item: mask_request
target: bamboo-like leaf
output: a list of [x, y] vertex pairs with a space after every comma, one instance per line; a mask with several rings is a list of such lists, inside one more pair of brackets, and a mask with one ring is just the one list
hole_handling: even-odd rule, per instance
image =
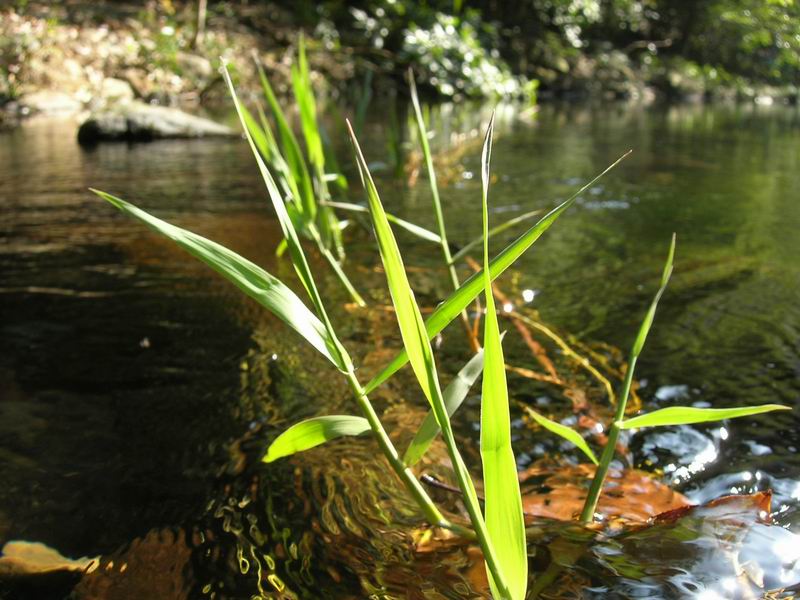
[[356, 156], [357, 165], [370, 207], [370, 212], [400, 331], [413, 370], [423, 391], [431, 406], [437, 422], [442, 431], [465, 504], [488, 565], [501, 589], [500, 599], [509, 595], [503, 591], [508, 589], [501, 571], [500, 562], [490, 540], [471, 477], [457, 448], [438, 380], [432, 349], [419, 308], [410, 287], [399, 250], [367, 165], [349, 121], [347, 123]]
[[305, 48], [305, 37], [301, 34], [299, 40], [298, 58], [291, 70], [293, 90], [300, 114], [302, 128], [306, 144], [309, 162], [319, 170], [324, 170], [324, 156], [322, 140], [320, 136], [316, 115], [316, 105], [310, 80], [310, 76]]
[[418, 96], [415, 82], [413, 72], [409, 69], [408, 73], [409, 87], [417, 125], [417, 131], [419, 136], [427, 171], [437, 225], [439, 231], [439, 235], [445, 257], [445, 262], [450, 263], [451, 259], [449, 252], [449, 247], [446, 235], [446, 231], [433, 160], [429, 145], [427, 132]]
[[[257, 107], [261, 127], [259, 129], [262, 134], [267, 153], [264, 157], [276, 173], [286, 198], [289, 202], [287, 209], [295, 224], [295, 228], [299, 230], [305, 230], [307, 220], [304, 215], [303, 200], [292, 170], [286, 161], [272, 131], [271, 126], [259, 103]], [[258, 138], [253, 136], [255, 141], [258, 147]]]
[[272, 150], [269, 139], [265, 132], [250, 112], [242, 105], [242, 119], [245, 127], [249, 132], [256, 146], [266, 162], [271, 160]]
[[[524, 213], [506, 221], [494, 227], [489, 230], [489, 237], [490, 241], [495, 236], [509, 229], [542, 213], [544, 210], [538, 209]], [[455, 254], [451, 257], [451, 265], [462, 258], [469, 252], [483, 243], [483, 233], [481, 235], [473, 239], [466, 244]]]
[[[392, 223], [404, 229], [419, 238], [437, 244], [441, 243], [441, 239], [436, 233], [415, 224], [399, 218], [390, 213], [385, 212], [387, 219]], [[330, 201], [325, 204], [328, 206], [354, 212], [369, 213], [369, 209], [361, 205], [351, 203]]]
[[667, 259], [663, 271], [660, 286], [655, 296], [641, 325], [631, 352], [632, 357], [638, 357], [643, 347], [649, 332], [653, 323], [658, 304], [666, 288], [673, 270], [673, 264], [676, 239], [676, 235], [673, 233]]
[[408, 352], [410, 363], [427, 399], [433, 404], [435, 388], [439, 387], [433, 375], [435, 368], [430, 342], [425, 334], [424, 324], [412, 290], [408, 281], [401, 255], [372, 178], [349, 121], [348, 126], [355, 150], [357, 163], [367, 198], [378, 245], [404, 346]]
[[[483, 370], [483, 359], [484, 353], [481, 349], [462, 368], [443, 392], [443, 397], [448, 416], [452, 416], [462, 403], [471, 387]], [[406, 465], [411, 466], [420, 460], [427, 450], [431, 443], [439, 433], [440, 429], [436, 421], [435, 415], [429, 411], [404, 455], [403, 460]]]
[[223, 74], [229, 89], [235, 107], [242, 123], [245, 134], [261, 174], [274, 209], [291, 257], [293, 265], [313, 304], [317, 314], [323, 322], [328, 332], [327, 340], [329, 344], [330, 355], [336, 358], [335, 364], [344, 372], [348, 371], [350, 360], [346, 352], [334, 335], [330, 324], [320, 295], [294, 226], [274, 179], [265, 164], [248, 129], [242, 108], [226, 67], [223, 64]]
[[[527, 588], [528, 572], [527, 547], [520, 489], [516, 463], [511, 444], [510, 412], [504, 359], [489, 269], [488, 230], [488, 192], [494, 115], [492, 115], [485, 137], [481, 160], [484, 245], [483, 244], [484, 263], [483, 280], [486, 308], [484, 339], [484, 368], [481, 409], [480, 447], [483, 469], [486, 525], [510, 593], [510, 600], [524, 600]], [[495, 598], [502, 598], [492, 573], [486, 569]]]
[[526, 413], [544, 428], [570, 442], [583, 452], [595, 465], [599, 464], [597, 457], [588, 445], [583, 437], [576, 431], [568, 427], [550, 419], [527, 407], [526, 408]]
[[284, 155], [300, 191], [300, 201], [307, 219], [312, 220], [316, 217], [316, 200], [314, 195], [313, 182], [299, 144], [273, 91], [259, 60], [255, 60], [262, 87], [266, 99], [277, 125], [278, 134], [281, 140]]
[[370, 431], [369, 422], [363, 417], [344, 415], [333, 415], [311, 418], [300, 422], [292, 426], [281, 434], [271, 444], [263, 461], [267, 463], [313, 448], [333, 439], [344, 436], [357, 436]]
[[297, 332], [335, 365], [340, 366], [329, 349], [334, 343], [324, 325], [286, 285], [260, 267], [221, 245], [191, 232], [168, 223], [115, 196], [93, 189], [92, 191], [122, 211], [142, 221], [152, 229], [172, 240], [189, 253], [209, 266], [237, 286], [245, 293], [278, 317]]
[[621, 429], [631, 429], [649, 427], [670, 426], [711, 422], [754, 415], [779, 410], [791, 410], [791, 407], [775, 404], [733, 408], [700, 408], [680, 406], [668, 407], [634, 417], [623, 421], [618, 424]]
[[[491, 261], [489, 270], [493, 281], [512, 264], [547, 230], [558, 217], [572, 205], [576, 198], [631, 153], [627, 152], [568, 199], [552, 210], [507, 247]], [[439, 333], [475, 299], [483, 290], [483, 270], [473, 275], [434, 310], [425, 323], [428, 338], [431, 339]], [[367, 393], [374, 390], [408, 362], [408, 357], [404, 349], [364, 387]]]

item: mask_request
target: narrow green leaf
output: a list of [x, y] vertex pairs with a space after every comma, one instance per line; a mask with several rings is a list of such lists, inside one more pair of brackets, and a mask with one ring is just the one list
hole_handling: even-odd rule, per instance
[[[483, 280], [486, 308], [484, 331], [484, 370], [482, 390], [480, 444], [483, 468], [486, 526], [512, 600], [524, 600], [527, 588], [528, 572], [527, 547], [519, 481], [511, 440], [510, 411], [504, 358], [489, 269], [488, 228], [488, 194], [494, 113], [487, 128], [481, 160], [484, 245], [484, 263]], [[487, 573], [495, 598], [501, 598], [496, 581], [487, 566]]]
[[363, 186], [366, 192], [378, 244], [404, 345], [408, 351], [409, 361], [421, 387], [433, 410], [437, 423], [442, 431], [465, 504], [491, 572], [498, 578], [497, 583], [501, 590], [499, 598], [505, 598], [508, 594], [502, 592], [507, 589], [498, 558], [489, 538], [472, 479], [458, 450], [440, 388], [431, 346], [420, 311], [410, 287], [399, 250], [367, 165], [349, 121], [348, 126]]
[[775, 404], [767, 404], [758, 406], [716, 409], [712, 408], [701, 408], [677, 406], [661, 409], [625, 420], [618, 423], [620, 429], [631, 429], [649, 427], [668, 426], [711, 422], [754, 415], [779, 410], [791, 410], [791, 407]]
[[[627, 152], [595, 178], [578, 190], [575, 194], [552, 210], [507, 247], [491, 261], [489, 271], [493, 281], [523, 254], [552, 224], [565, 211], [571, 206], [577, 197], [630, 154]], [[434, 310], [425, 323], [428, 337], [430, 340], [439, 333], [475, 299], [483, 290], [483, 270], [473, 275]], [[368, 393], [374, 390], [408, 362], [408, 357], [404, 349], [379, 373], [364, 388]]]
[[[302, 196], [299, 190], [295, 176], [285, 159], [272, 131], [271, 126], [259, 103], [257, 106], [261, 132], [264, 138], [267, 154], [263, 156], [276, 173], [284, 193], [285, 198], [289, 203], [287, 209], [295, 224], [295, 228], [301, 231], [305, 229], [306, 218], [304, 212]], [[258, 137], [253, 139], [258, 146]]]
[[[419, 238], [438, 244], [441, 242], [441, 238], [436, 234], [429, 230], [417, 225], [399, 218], [390, 213], [386, 212], [386, 216], [389, 222], [393, 223]], [[351, 203], [330, 201], [325, 204], [331, 207], [354, 212], [369, 213], [369, 209], [361, 205]]]
[[588, 490], [580, 518], [581, 522], [586, 524], [593, 521], [606, 476], [614, 456], [621, 423], [623, 422], [626, 408], [632, 384], [637, 361], [653, 322], [658, 303], [665, 290], [672, 272], [676, 238], [673, 233], [659, 288], [656, 293], [643, 320], [631, 350], [621, 392], [615, 410], [614, 421], [608, 431], [608, 439], [601, 455], [597, 469]]
[[427, 130], [425, 124], [418, 96], [413, 73], [410, 68], [408, 72], [408, 77], [412, 102], [416, 119], [417, 131], [419, 136], [427, 171], [439, 236], [445, 257], [445, 262], [449, 264], [451, 261], [447, 239], [442, 208], [438, 188], [432, 154], [429, 147]]
[[319, 170], [324, 171], [324, 156], [322, 140], [319, 131], [316, 114], [316, 104], [310, 80], [310, 76], [305, 48], [305, 41], [302, 32], [299, 39], [298, 59], [291, 69], [293, 90], [300, 114], [302, 128], [306, 144], [309, 162]]
[[140, 220], [157, 232], [172, 240], [189, 253], [209, 266], [237, 286], [246, 294], [273, 313], [296, 331], [335, 365], [340, 366], [329, 349], [333, 343], [324, 325], [287, 286], [257, 265], [219, 244], [159, 219], [123, 200], [106, 193], [92, 189], [93, 192], [122, 211]]
[[368, 420], [362, 417], [342, 415], [333, 415], [311, 418], [293, 425], [272, 442], [263, 461], [267, 463], [313, 448], [333, 439], [344, 436], [358, 436], [371, 430]]
[[330, 324], [320, 295], [294, 226], [274, 179], [264, 163], [253, 139], [247, 127], [242, 108], [226, 67], [223, 64], [223, 74], [229, 89], [233, 102], [243, 126], [245, 134], [265, 184], [290, 254], [293, 265], [311, 300], [317, 313], [320, 317], [329, 333], [326, 339], [329, 344], [330, 355], [337, 358], [335, 363], [343, 373], [348, 371], [350, 360], [346, 352], [334, 335]]
[[295, 179], [298, 183], [301, 195], [300, 200], [307, 219], [312, 220], [316, 217], [316, 200], [314, 195], [313, 182], [299, 144], [277, 99], [262, 67], [260, 61], [256, 58], [256, 64], [265, 97], [275, 120], [283, 149], [283, 153]]
[[276, 248], [275, 255], [278, 257], [282, 257], [282, 256], [288, 248], [288, 244], [285, 238], [281, 240]]
[[404, 346], [408, 351], [411, 365], [427, 399], [433, 404], [435, 388], [438, 388], [438, 383], [432, 375], [435, 370], [430, 342], [425, 334], [425, 326], [408, 280], [401, 255], [372, 178], [349, 121], [348, 125], [362, 182], [367, 198], [378, 245]]
[[[429, 147], [427, 130], [418, 97], [413, 71], [409, 68], [408, 77], [412, 102], [416, 119], [417, 129], [424, 156], [439, 237], [439, 243], [444, 263], [447, 269], [453, 290], [457, 290], [460, 286], [460, 279], [452, 260], [440, 198], [432, 154]], [[460, 314], [462, 322], [467, 331], [471, 331], [470, 318], [465, 308]]]
[[588, 445], [583, 437], [576, 431], [570, 428], [550, 419], [527, 407], [526, 408], [526, 413], [545, 429], [563, 438], [571, 443], [581, 450], [595, 465], [599, 464], [597, 457]]
[[246, 107], [242, 106], [242, 118], [245, 128], [248, 130], [264, 160], [269, 161], [271, 156], [271, 149], [268, 137], [265, 132]]
[[676, 235], [673, 233], [667, 259], [665, 263], [659, 288], [644, 318], [631, 351], [631, 357], [638, 357], [640, 354], [653, 323], [658, 304], [666, 288], [673, 270], [673, 264], [676, 240]]
[[[298, 175], [293, 171], [277, 146], [268, 121], [259, 107], [259, 115], [261, 123], [260, 133], [264, 134], [264, 141], [269, 152], [270, 164], [277, 174], [285, 195], [293, 201], [285, 206], [296, 231], [302, 232], [316, 243], [320, 251], [329, 263], [337, 277], [356, 303], [360, 306], [366, 306], [365, 302], [348, 278], [337, 258], [332, 255], [329, 248], [334, 247], [340, 257], [344, 255], [341, 237], [341, 228], [335, 214], [331, 208], [317, 207], [316, 200], [314, 205], [322, 231], [317, 230], [315, 222], [309, 215], [303, 201], [305, 194], [299, 190], [297, 182]], [[235, 103], [241, 111], [240, 115], [247, 131], [253, 137], [247, 122], [247, 112], [239, 102], [231, 85], [231, 91]], [[286, 248], [280, 245], [276, 253], [280, 256]], [[310, 177], [306, 169], [299, 177]], [[253, 142], [258, 146], [258, 137]], [[305, 285], [305, 277], [301, 275]], [[276, 207], [276, 212], [281, 210]]]
[[[515, 226], [520, 223], [528, 220], [533, 217], [541, 214], [544, 210], [538, 209], [524, 213], [506, 221], [501, 224], [494, 227], [489, 230], [489, 237], [490, 241], [495, 236]], [[481, 235], [473, 239], [466, 244], [455, 254], [451, 257], [451, 265], [462, 258], [469, 252], [483, 243], [483, 233]]]
[[[484, 353], [481, 349], [462, 368], [443, 392], [443, 397], [448, 416], [452, 416], [462, 403], [471, 387], [483, 370], [483, 359]], [[429, 411], [405, 453], [403, 460], [406, 465], [411, 466], [415, 464], [420, 460], [440, 431], [434, 413]]]

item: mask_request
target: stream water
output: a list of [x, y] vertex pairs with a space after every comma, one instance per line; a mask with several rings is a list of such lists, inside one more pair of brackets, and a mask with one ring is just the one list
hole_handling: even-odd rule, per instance
[[[36, 122], [0, 135], [0, 545], [13, 540], [40, 542], [68, 557], [104, 556], [93, 575], [43, 579], [0, 575], [0, 598], [80, 598], [481, 598], [474, 550], [448, 542], [420, 544], [422, 519], [367, 438], [346, 440], [266, 466], [258, 460], [275, 434], [301, 417], [354, 411], [344, 381], [295, 335], [200, 264], [93, 196], [86, 188], [104, 189], [186, 228], [227, 245], [295, 285], [290, 265], [273, 255], [279, 236], [246, 145], [240, 139], [102, 145], [90, 150], [79, 148], [71, 122]], [[784, 107], [544, 107], [535, 118], [516, 119], [511, 109], [499, 111], [490, 197], [493, 224], [530, 210], [551, 208], [631, 148], [634, 154], [585, 193], [500, 283], [508, 309], [534, 316], [574, 346], [618, 369], [657, 283], [672, 231], [678, 236], [675, 272], [636, 372], [645, 409], [680, 404], [717, 407], [779, 402], [797, 410], [704, 426], [643, 430], [625, 440], [630, 451], [618, 465], [643, 469], [698, 504], [721, 496], [772, 489], [774, 527], [755, 523], [731, 533], [730, 522], [696, 518], [657, 536], [649, 529], [589, 545], [543, 597], [746, 598], [733, 555], [761, 571], [747, 572], [756, 588], [773, 589], [800, 583], [800, 486], [800, 196], [800, 112]], [[349, 306], [322, 262], [313, 258], [343, 337], [367, 380], [400, 346], [375, 250], [365, 230], [355, 223], [347, 231], [348, 271], [372, 307], [364, 311]], [[575, 468], [580, 454], [524, 422], [519, 401], [571, 424], [578, 393], [601, 420], [609, 415], [602, 392], [544, 337], [538, 341], [571, 384], [568, 390], [511, 373], [515, 444], [520, 470]], [[478, 133], [442, 159], [442, 192], [452, 244], [458, 248], [480, 233], [479, 126], [489, 118], [485, 110], [434, 112], [435, 148], [444, 149], [451, 131]], [[393, 177], [383, 124], [374, 118], [362, 134], [386, 206], [403, 218], [435, 228], [424, 176], [414, 185]], [[424, 401], [406, 372], [376, 393], [374, 401], [402, 447], [424, 412]], [[399, 234], [421, 304], [432, 307], [448, 290], [436, 247]], [[542, 519], [531, 547], [532, 574], [545, 570], [561, 538], [588, 545], [570, 526]], [[478, 388], [455, 418], [468, 461], [477, 474]], [[438, 342], [442, 371], [449, 378], [470, 355], [457, 323]], [[505, 320], [507, 360], [522, 369], [541, 370], [510, 320]], [[436, 447], [424, 469], [447, 479], [445, 456]], [[338, 127], [331, 127], [345, 158], [350, 154]], [[446, 506], [459, 510], [446, 492], [431, 490]], [[352, 162], [341, 160], [356, 191]], [[513, 236], [492, 240], [496, 251]]]

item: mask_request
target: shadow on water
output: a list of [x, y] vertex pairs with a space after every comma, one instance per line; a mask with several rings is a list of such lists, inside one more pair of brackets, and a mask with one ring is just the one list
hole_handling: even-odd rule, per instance
[[[290, 281], [290, 267], [272, 256], [280, 233], [268, 212], [245, 145], [235, 140], [100, 146], [90, 152], [79, 150], [69, 123], [39, 123], [1, 135], [0, 150], [0, 544], [13, 540], [39, 541], [70, 557], [103, 555], [98, 567], [76, 585], [75, 598], [478, 598], [483, 576], [473, 548], [426, 536], [415, 507], [384, 468], [370, 439], [340, 441], [268, 466], [258, 460], [277, 431], [306, 416], [351, 411], [346, 388], [332, 371], [284, 328], [205, 269], [85, 192], [89, 186], [108, 190], [187, 228], [223, 243]], [[647, 407], [676, 403], [715, 406], [770, 402], [797, 405], [800, 367], [798, 291], [800, 132], [797, 113], [781, 109], [586, 109], [545, 107], [534, 122], [501, 125], [494, 154], [493, 220], [551, 206], [630, 147], [634, 155], [593, 189], [523, 260], [503, 284], [514, 309], [531, 308], [576, 343], [628, 346], [656, 279], [669, 234], [678, 231], [679, 251], [675, 276], [641, 362], [639, 394]], [[785, 529], [763, 525], [748, 513], [733, 520], [706, 518], [601, 539], [588, 548], [580, 538], [562, 552], [578, 556], [545, 597], [729, 597], [718, 584], [737, 574], [736, 562], [759, 562], [764, 590], [793, 583], [796, 539]], [[799, 418], [793, 413], [699, 427], [636, 432], [629, 438], [626, 464], [653, 472], [695, 502], [772, 488], [776, 522], [795, 531], [800, 524]], [[387, 311], [361, 312], [337, 305], [334, 316], [366, 376], [389, 359], [400, 341]], [[480, 227], [478, 151], [454, 159], [451, 182], [443, 190], [453, 243], [464, 244]], [[563, 482], [579, 456], [517, 418], [514, 433], [520, 468], [536, 474], [548, 458]], [[402, 373], [374, 398], [398, 438], [407, 438], [423, 414], [424, 401]], [[370, 240], [353, 228], [348, 267], [375, 306], [388, 305]], [[387, 168], [380, 188], [395, 213], [432, 228], [425, 181], [408, 188], [389, 178]], [[404, 238], [421, 300], [431, 306], [447, 292], [431, 250]], [[563, 390], [511, 376], [512, 396], [567, 420], [574, 417]], [[537, 519], [530, 560], [535, 573], [544, 572], [572, 528], [556, 521]], [[0, 598], [61, 596], [78, 581], [9, 577], [0, 570]], [[473, 393], [455, 421], [475, 473], [479, 464], [474, 441], [480, 399]], [[456, 328], [441, 340], [443, 372], [453, 373], [468, 355]], [[479, 116], [440, 112], [441, 131], [477, 128]], [[424, 470], [448, 480], [442, 449], [435, 447]], [[526, 483], [532, 496], [551, 494], [554, 479], [537, 475]], [[508, 337], [509, 360], [528, 362], [522, 342]], [[432, 491], [452, 511], [460, 510], [446, 491]], [[366, 151], [381, 160], [386, 149], [377, 143]], [[569, 360], [549, 348], [560, 369]], [[336, 282], [322, 282], [333, 295]]]

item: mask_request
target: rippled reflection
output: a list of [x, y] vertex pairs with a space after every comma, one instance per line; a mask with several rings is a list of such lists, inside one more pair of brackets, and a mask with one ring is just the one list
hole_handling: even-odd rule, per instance
[[[92, 153], [79, 150], [67, 125], [45, 123], [0, 136], [0, 394], [0, 540], [41, 541], [67, 557], [102, 555], [99, 568], [75, 587], [75, 598], [479, 598], [486, 579], [475, 548], [428, 535], [413, 504], [385, 468], [369, 438], [338, 442], [268, 466], [258, 462], [267, 444], [284, 427], [307, 416], [353, 411], [345, 384], [275, 321], [207, 271], [85, 193], [90, 184], [136, 201], [149, 210], [226, 244], [292, 282], [291, 266], [273, 257], [279, 231], [271, 219], [245, 147], [239, 140], [100, 146]], [[590, 190], [503, 282], [510, 299], [500, 306], [510, 316], [534, 309], [566, 339], [618, 373], [661, 264], [664, 240], [677, 229], [680, 241], [676, 273], [641, 362], [639, 395], [646, 406], [798, 402], [800, 315], [797, 301], [800, 152], [796, 111], [683, 108], [651, 111], [544, 107], [534, 123], [498, 125], [492, 218], [550, 207], [630, 147], [635, 153], [617, 171]], [[630, 450], [615, 467], [635, 466], [656, 474], [655, 481], [629, 469], [621, 471], [649, 495], [703, 503], [726, 494], [774, 489], [776, 527], [748, 514], [698, 513], [678, 522], [629, 532], [622, 526], [596, 542], [563, 521], [573, 509], [551, 509], [558, 492], [578, 504], [588, 472], [573, 449], [527, 425], [515, 411], [514, 440], [532, 513], [531, 571], [539, 578], [556, 561], [566, 565], [547, 594], [551, 597], [735, 597], [792, 584], [800, 579], [795, 531], [800, 523], [800, 429], [797, 414], [780, 414], [705, 427], [642, 431], [625, 440]], [[322, 279], [335, 321], [366, 378], [390, 358], [399, 343], [372, 243], [361, 229], [349, 227], [349, 268], [379, 311], [353, 312], [336, 300], [336, 283]], [[583, 385], [583, 393], [511, 376], [512, 396], [600, 437], [611, 411], [601, 389], [557, 345], [542, 339], [557, 366]], [[464, 152], [448, 163], [443, 196], [455, 247], [480, 234], [479, 152]], [[425, 400], [402, 372], [373, 398], [403, 446], [424, 414]], [[448, 291], [434, 252], [401, 236], [421, 302], [431, 307]], [[425, 181], [409, 189], [387, 177], [379, 183], [394, 213], [432, 228]], [[433, 112], [442, 139], [479, 140], [481, 113]], [[479, 397], [473, 393], [454, 420], [471, 467], [478, 473], [477, 432]], [[468, 356], [462, 338], [449, 331], [437, 341], [443, 373], [454, 373]], [[510, 333], [505, 342], [508, 358], [530, 368], [530, 352]], [[449, 467], [439, 446], [422, 468], [448, 482]], [[431, 491], [454, 516], [461, 510], [447, 491]], [[660, 477], [678, 487], [675, 494], [659, 484]], [[510, 238], [492, 240], [496, 251]], [[381, 159], [378, 142], [368, 151]]]

